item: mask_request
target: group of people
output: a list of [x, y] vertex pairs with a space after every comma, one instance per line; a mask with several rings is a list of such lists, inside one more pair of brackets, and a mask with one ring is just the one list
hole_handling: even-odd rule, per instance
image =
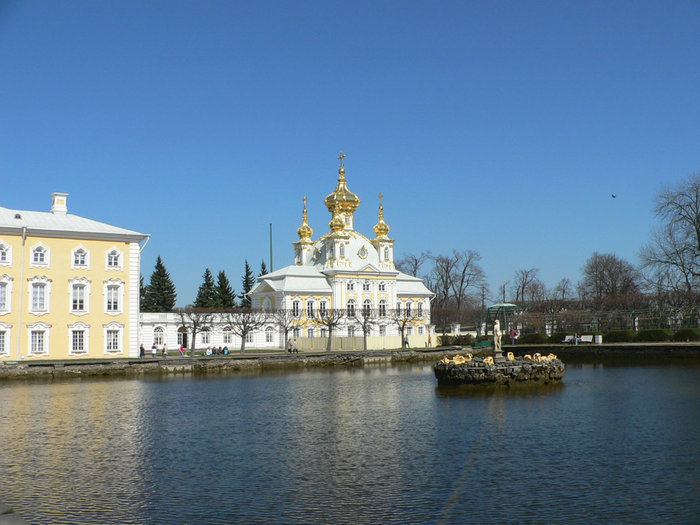
[[518, 343], [519, 331], [513, 328], [512, 328], [509, 333], [510, 340], [512, 345], [514, 345]]
[[229, 355], [229, 350], [227, 346], [221, 347], [222, 346], [216, 347], [208, 346], [205, 352], [205, 355], [209, 356], [214, 355]]
[[[158, 349], [154, 342], [151, 348], [151, 352], [152, 358], [156, 358], [158, 354]], [[161, 351], [161, 355], [163, 358], [167, 358], [168, 352], [167, 348], [167, 344], [163, 344]], [[143, 344], [141, 344], [139, 351], [139, 357], [144, 359], [146, 351]], [[181, 354], [182, 352], [182, 346], [181, 348]]]
[[298, 353], [298, 348], [296, 338], [294, 338], [287, 341], [287, 349], [288, 353], [292, 354], [293, 353]]

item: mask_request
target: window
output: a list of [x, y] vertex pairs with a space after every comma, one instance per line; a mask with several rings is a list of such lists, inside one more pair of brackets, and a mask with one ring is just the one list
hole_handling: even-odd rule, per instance
[[380, 282], [378, 286], [378, 288], [380, 292], [384, 292], [386, 287], [384, 282]]
[[293, 317], [299, 317], [300, 315], [300, 301], [295, 299], [292, 303], [292, 313]]
[[47, 248], [40, 244], [32, 249], [31, 266], [48, 266], [49, 262], [49, 253]]
[[71, 308], [72, 312], [85, 312], [86, 308], [85, 300], [86, 292], [86, 284], [73, 284], [71, 294], [72, 298], [71, 303]]
[[347, 306], [347, 314], [350, 318], [355, 316], [355, 301], [351, 299], [351, 300], [348, 301]]
[[273, 328], [271, 327], [267, 327], [265, 331], [265, 339], [266, 343], [272, 343], [273, 341]]
[[8, 283], [4, 282], [0, 282], [0, 312], [4, 312], [8, 310]]
[[382, 300], [381, 300], [379, 304], [379, 316], [382, 317], [386, 317], [386, 301]]
[[321, 301], [319, 304], [319, 314], [321, 317], [325, 317], [327, 314], [327, 302], [325, 301]]
[[117, 315], [122, 313], [124, 304], [123, 298], [124, 288], [124, 283], [118, 279], [112, 279], [105, 281], [105, 287], [104, 291], [105, 299], [105, 313], [112, 315]]
[[120, 334], [118, 330], [107, 330], [106, 335], [106, 352], [120, 352]]
[[298, 338], [301, 336], [301, 329], [298, 327], [294, 327], [293, 330], [293, 337]]
[[411, 316], [412, 310], [412, 301], [411, 303], [410, 301], [406, 303], [405, 308], [405, 315], [407, 316]]
[[32, 283], [31, 291], [32, 295], [32, 312], [42, 312], [46, 311], [46, 283]]
[[85, 332], [82, 330], [73, 330], [72, 334], [71, 353], [76, 354], [80, 354], [85, 353]]
[[354, 289], [354, 283], [352, 282], [348, 282], [347, 285], [347, 291], [353, 291]]
[[177, 338], [177, 342], [179, 346], [185, 346], [186, 342], [186, 336], [187, 332], [186, 328], [182, 326], [178, 328]]
[[3, 242], [0, 242], [0, 265], [6, 266], [11, 265], [11, 247]]
[[106, 308], [108, 312], [117, 312], [119, 309], [119, 285], [107, 285], [107, 306]]
[[307, 337], [312, 338], [316, 337], [315, 336], [315, 329], [312, 327], [311, 327], [307, 329]]
[[233, 333], [230, 327], [226, 326], [228, 327], [224, 327], [223, 332], [223, 343], [228, 345], [233, 343]]
[[418, 302], [417, 307], [417, 313], [418, 317], [423, 317], [423, 304], [422, 302]]
[[309, 318], [313, 318], [314, 316], [314, 301], [312, 300], [308, 300], [307, 303], [307, 317]]
[[385, 260], [389, 260], [389, 249], [385, 247], [384, 250], [384, 258]]
[[210, 344], [210, 332], [208, 328], [203, 328], [200, 334], [202, 344], [206, 345]]
[[31, 337], [30, 354], [42, 354], [46, 353], [45, 340], [45, 331], [41, 330], [31, 330]]
[[112, 322], [104, 326], [105, 353], [109, 354], [122, 353], [123, 349], [122, 345], [123, 341], [123, 331], [124, 325], [116, 322]]
[[272, 311], [271, 310], [271, 303], [270, 298], [266, 297], [262, 302], [262, 310], [266, 312]]
[[370, 283], [368, 282], [364, 282], [363, 285], [363, 291], [370, 291]]
[[397, 315], [401, 315], [402, 306], [401, 302], [397, 302], [396, 307], [396, 313]]
[[253, 343], [254, 341], [254, 336], [253, 332], [248, 332], [245, 337], [246, 344], [247, 343]]
[[325, 338], [328, 336], [328, 332], [327, 328], [323, 327], [320, 330], [320, 336], [321, 338]]
[[379, 335], [382, 336], [386, 336], [386, 325], [380, 325], [379, 330]]
[[121, 266], [121, 255], [119, 251], [115, 249], [112, 250], [107, 253], [107, 269], [119, 269]]
[[163, 327], [157, 327], [154, 329], [153, 338], [153, 344], [157, 345], [162, 345], [164, 341], [164, 332], [165, 332]]
[[85, 268], [88, 266], [87, 259], [87, 252], [83, 247], [76, 249], [73, 253], [73, 268]]
[[424, 328], [422, 325], [418, 327], [418, 334], [420, 335], [424, 335]]
[[348, 337], [354, 337], [355, 335], [355, 327], [353, 326], [349, 326], [348, 329]]
[[0, 322], [0, 355], [10, 355], [10, 344], [9, 339], [11, 326]]
[[[343, 258], [345, 255], [345, 247], [342, 243], [339, 247], [339, 254], [340, 258]], [[347, 218], [346, 219], [347, 221]]]
[[367, 298], [363, 303], [363, 311], [362, 315], [366, 318], [370, 318], [371, 316], [371, 301]]

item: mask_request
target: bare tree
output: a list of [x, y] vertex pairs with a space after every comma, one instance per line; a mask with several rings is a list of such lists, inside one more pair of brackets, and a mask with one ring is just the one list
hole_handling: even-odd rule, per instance
[[182, 308], [177, 308], [173, 311], [179, 315], [182, 326], [191, 334], [190, 347], [190, 355], [194, 357], [196, 335], [204, 330], [210, 329], [216, 314], [215, 310], [210, 308], [203, 308], [189, 306]]
[[481, 257], [477, 252], [471, 250], [460, 252], [453, 250], [453, 258], [454, 262], [453, 269], [453, 274], [450, 280], [450, 285], [456, 305], [457, 311], [461, 312], [463, 303], [467, 297], [468, 290], [472, 288], [479, 288], [485, 281], [485, 275], [483, 270], [479, 264]]
[[450, 299], [455, 269], [457, 262], [455, 258], [450, 256], [438, 255], [433, 258], [433, 267], [431, 273], [431, 279], [435, 296], [434, 303], [436, 307], [447, 307]]
[[397, 261], [395, 263], [396, 268], [402, 272], [412, 276], [417, 277], [421, 267], [425, 262], [431, 258], [430, 252], [423, 252], [417, 256], [413, 254], [405, 254]]
[[272, 314], [272, 318], [276, 326], [278, 326], [284, 335], [283, 349], [287, 348], [289, 333], [292, 329], [297, 319], [293, 314], [291, 309], [280, 308]]
[[538, 267], [537, 268], [523, 269], [517, 270], [514, 276], [514, 286], [513, 290], [515, 295], [515, 302], [521, 301], [524, 302], [528, 286], [537, 279], [537, 275], [539, 271]]
[[319, 310], [317, 320], [318, 324], [327, 328], [328, 332], [327, 346], [326, 351], [330, 353], [332, 346], [332, 338], [334, 329], [340, 324], [345, 317], [346, 313], [344, 309], [333, 309], [327, 308], [322, 310]]
[[693, 246], [696, 262], [700, 264], [700, 218], [700, 172], [684, 180], [674, 189], [663, 189], [656, 199], [655, 213], [661, 218], [666, 220], [668, 225], [674, 230], [679, 240], [684, 239], [687, 244]]
[[407, 343], [406, 328], [410, 325], [412, 325], [420, 319], [412, 308], [409, 312], [407, 308], [398, 308], [391, 311], [391, 320], [396, 324], [399, 329], [401, 337], [401, 348], [405, 348]]
[[363, 305], [363, 307], [355, 312], [354, 319], [361, 328], [363, 333], [363, 347], [366, 352], [367, 349], [367, 338], [371, 333], [373, 327], [379, 323], [379, 319], [376, 310], [371, 309], [370, 305]]
[[225, 321], [230, 327], [232, 332], [241, 338], [241, 344], [240, 353], [244, 355], [247, 336], [264, 326], [267, 316], [263, 311], [249, 308], [234, 308], [223, 312], [223, 317]]
[[584, 275], [582, 283], [586, 295], [593, 298], [600, 305], [600, 299], [628, 294], [635, 294], [639, 291], [638, 274], [634, 267], [628, 262], [611, 254], [600, 254], [595, 251], [585, 264], [583, 271]]
[[566, 277], [561, 279], [557, 285], [555, 286], [553, 291], [558, 299], [564, 300], [570, 298], [573, 291], [573, 283]]

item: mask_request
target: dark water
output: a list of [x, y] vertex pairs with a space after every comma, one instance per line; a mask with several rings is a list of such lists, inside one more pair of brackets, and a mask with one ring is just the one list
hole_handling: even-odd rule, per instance
[[663, 523], [700, 523], [700, 365], [687, 361], [680, 365], [625, 366], [569, 365], [564, 385], [553, 388], [502, 392], [438, 389], [430, 366], [302, 372], [254, 377], [226, 377], [72, 381], [60, 383], [0, 383], [0, 499], [34, 523]]

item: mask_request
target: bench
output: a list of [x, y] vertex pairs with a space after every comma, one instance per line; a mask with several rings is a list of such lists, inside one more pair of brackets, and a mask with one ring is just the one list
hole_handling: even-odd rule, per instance
[[[593, 335], [581, 335], [583, 336], [579, 336], [579, 342], [582, 343], [593, 343]], [[572, 335], [567, 335], [562, 342], [563, 343], [574, 344], [574, 336]]]

